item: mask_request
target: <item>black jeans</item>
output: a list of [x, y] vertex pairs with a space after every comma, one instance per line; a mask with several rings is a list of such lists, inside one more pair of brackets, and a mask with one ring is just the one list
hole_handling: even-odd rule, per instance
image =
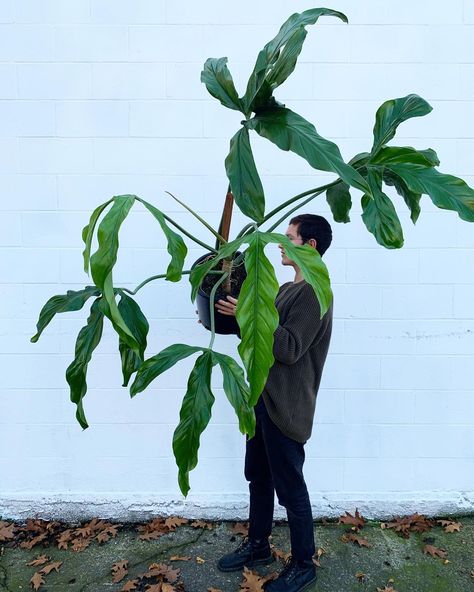
[[269, 417], [262, 397], [261, 396], [255, 408], [256, 420], [256, 432], [254, 437], [246, 442], [245, 476], [249, 484], [250, 495], [249, 528], [249, 537], [256, 539], [266, 538], [271, 534], [272, 528], [275, 490], [280, 505], [286, 508], [290, 534], [292, 556], [298, 560], [310, 559], [315, 553], [312, 512], [306, 485], [302, 470], [305, 458], [304, 445], [284, 435]]

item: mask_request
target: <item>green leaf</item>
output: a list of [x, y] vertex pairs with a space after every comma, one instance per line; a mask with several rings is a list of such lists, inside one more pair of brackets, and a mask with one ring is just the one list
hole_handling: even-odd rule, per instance
[[204, 278], [217, 264], [220, 260], [231, 256], [237, 251], [241, 244], [249, 241], [248, 236], [244, 236], [240, 237], [221, 246], [216, 254], [213, 254], [213, 257], [205, 262], [192, 267], [191, 272], [189, 275], [189, 280], [192, 286], [191, 295], [191, 301], [194, 302], [199, 288]]
[[410, 218], [415, 225], [421, 211], [420, 204], [421, 194], [419, 193], [412, 192], [401, 178], [386, 167], [383, 172], [383, 180], [387, 186], [394, 186], [398, 194], [402, 196], [410, 211]]
[[457, 211], [460, 218], [466, 221], [474, 222], [474, 190], [461, 179], [451, 175], [441, 173], [433, 168], [407, 163], [390, 165], [389, 168], [404, 181], [410, 190], [416, 193], [425, 194], [429, 195], [434, 204], [439, 208]]
[[212, 368], [216, 363], [211, 350], [205, 350], [201, 356], [197, 359], [188, 381], [187, 391], [184, 397], [180, 413], [180, 421], [173, 435], [173, 450], [179, 470], [178, 481], [182, 493], [186, 497], [190, 489], [189, 482], [189, 472], [197, 466], [198, 459], [197, 455], [200, 443], [200, 436], [208, 424], [211, 417], [211, 409], [215, 399], [211, 391], [211, 378]]
[[230, 150], [225, 162], [226, 171], [235, 200], [239, 208], [243, 214], [258, 222], [263, 221], [265, 206], [264, 191], [255, 163], [250, 143], [248, 128], [243, 127], [234, 135], [230, 142]]
[[219, 363], [223, 376], [223, 384], [225, 393], [230, 403], [234, 409], [239, 420], [239, 429], [242, 434], [248, 434], [251, 439], [255, 432], [255, 414], [253, 408], [249, 405], [250, 395], [250, 391], [244, 377], [244, 373], [242, 369], [232, 357], [213, 351], [213, 355], [216, 362]]
[[158, 354], [150, 358], [143, 363], [138, 370], [136, 377], [130, 388], [130, 393], [132, 397], [146, 389], [151, 382], [161, 374], [173, 366], [179, 361], [203, 349], [202, 347], [195, 347], [184, 344], [173, 344], [163, 350]]
[[89, 274], [89, 265], [91, 246], [95, 227], [99, 218], [102, 213], [110, 203], [114, 200], [112, 199], [97, 207], [93, 212], [90, 219], [89, 223], [83, 229], [82, 234], [82, 238], [85, 244], [85, 248], [83, 252], [84, 265], [84, 269], [85, 273]]
[[146, 207], [159, 223], [163, 232], [165, 235], [168, 242], [167, 247], [167, 251], [172, 256], [166, 272], [166, 281], [177, 282], [181, 280], [184, 262], [187, 252], [187, 248], [181, 236], [169, 228], [162, 212], [154, 206], [148, 202], [139, 198], [138, 200]]
[[136, 198], [132, 195], [121, 195], [113, 198], [113, 205], [109, 212], [105, 215], [98, 228], [98, 240], [99, 244], [98, 249], [92, 256], [90, 260], [92, 276], [96, 285], [101, 289], [104, 289], [104, 285], [107, 277], [112, 271], [117, 259], [117, 253], [119, 244], [118, 237], [118, 233], [121, 225], [128, 214]]
[[363, 211], [362, 218], [367, 228], [375, 237], [378, 243], [387, 248], [402, 248], [404, 240], [402, 228], [398, 216], [391, 200], [381, 189], [381, 173], [373, 168], [369, 168], [368, 175], [368, 181], [372, 191], [373, 198], [367, 195], [362, 196], [361, 200]]
[[112, 275], [110, 272], [105, 281], [103, 291], [104, 298], [108, 306], [109, 307], [105, 307], [105, 301], [102, 305], [102, 312], [108, 317], [119, 336], [137, 355], [139, 355], [140, 347], [131, 331], [127, 325], [120, 312], [115, 297], [115, 291], [112, 282]]
[[120, 291], [120, 300], [118, 305], [118, 309], [127, 326], [135, 338], [139, 346], [139, 354], [135, 353], [124, 340], [119, 339], [119, 349], [121, 356], [123, 377], [124, 379], [123, 386], [127, 386], [131, 376], [140, 366], [144, 359], [144, 355], [147, 345], [147, 337], [149, 329], [149, 324], [138, 303], [132, 298], [122, 291]]
[[435, 151], [431, 149], [419, 151], [411, 147], [385, 147], [380, 149], [376, 155], [371, 159], [370, 164], [382, 164], [388, 166], [392, 164], [408, 163], [417, 164], [430, 167], [433, 166], [438, 166], [440, 163], [437, 155]]
[[296, 13], [290, 16], [281, 27], [277, 35], [259, 52], [254, 69], [249, 79], [245, 95], [241, 100], [244, 110], [247, 115], [266, 104], [270, 97], [274, 88], [283, 83], [293, 70], [302, 47], [306, 33], [304, 29], [307, 25], [315, 24], [321, 15], [334, 16], [347, 23], [347, 17], [340, 12], [325, 8], [314, 8], [300, 13]]
[[364, 178], [351, 166], [345, 163], [337, 145], [319, 135], [312, 124], [299, 115], [286, 108], [272, 108], [257, 115], [247, 122], [248, 126], [254, 129], [262, 136], [273, 142], [281, 149], [287, 151], [292, 151], [305, 159], [315, 169], [337, 173], [347, 184], [367, 193], [370, 190]]
[[238, 346], [238, 351], [246, 369], [251, 393], [250, 406], [255, 405], [265, 385], [269, 370], [275, 361], [272, 350], [273, 336], [279, 321], [279, 315], [275, 305], [275, 300], [279, 287], [274, 269], [264, 252], [264, 248], [268, 241], [267, 237], [262, 233], [256, 232], [249, 236], [249, 246], [245, 253], [245, 265], [247, 276], [242, 285], [238, 300], [236, 312], [236, 319], [241, 331], [241, 340]]
[[64, 295], [56, 295], [50, 298], [43, 307], [40, 312], [39, 318], [36, 327], [38, 332], [29, 340], [33, 343], [37, 342], [41, 334], [57, 313], [81, 310], [87, 300], [91, 297], [100, 295], [100, 291], [94, 286], [86, 286], [83, 290], [75, 291], [70, 290]]
[[225, 106], [231, 109], [243, 112], [241, 102], [239, 98], [230, 72], [227, 67], [227, 57], [220, 58], [210, 58], [206, 60], [204, 67], [201, 73], [201, 82], [205, 83], [207, 89], [210, 94], [216, 98]]
[[349, 212], [352, 205], [351, 197], [348, 184], [340, 182], [335, 185], [327, 189], [326, 195], [326, 199], [331, 209], [335, 222], [341, 222], [345, 223], [350, 222]]
[[380, 148], [391, 140], [394, 136], [399, 125], [410, 118], [424, 116], [431, 112], [432, 108], [429, 103], [416, 94], [411, 94], [404, 97], [389, 100], [383, 103], [377, 111], [375, 124], [373, 132], [374, 136], [374, 141], [372, 149], [372, 155], [376, 154]]
[[70, 395], [71, 401], [77, 404], [76, 417], [82, 428], [86, 429], [88, 425], [84, 412], [83, 405], [83, 399], [87, 391], [87, 385], [86, 381], [88, 365], [91, 359], [93, 351], [99, 343], [102, 335], [103, 323], [103, 313], [101, 312], [99, 304], [102, 299], [98, 297], [92, 305], [90, 315], [87, 320], [87, 324], [81, 329], [76, 340], [75, 353], [75, 357], [73, 361], [66, 370], [66, 379], [70, 387]]

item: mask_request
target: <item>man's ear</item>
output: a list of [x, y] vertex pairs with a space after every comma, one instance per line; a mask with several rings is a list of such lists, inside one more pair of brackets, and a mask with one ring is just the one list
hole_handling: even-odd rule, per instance
[[307, 241], [307, 244], [311, 245], [312, 247], [316, 249], [317, 242], [316, 239], [312, 238]]

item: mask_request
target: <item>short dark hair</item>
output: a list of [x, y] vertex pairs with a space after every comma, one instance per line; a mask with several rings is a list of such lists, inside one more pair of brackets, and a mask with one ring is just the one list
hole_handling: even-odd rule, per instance
[[332, 229], [330, 224], [323, 216], [312, 214], [301, 214], [294, 217], [290, 220], [289, 224], [294, 225], [298, 225], [298, 232], [303, 240], [303, 244], [313, 237], [317, 241], [316, 249], [322, 257], [332, 242]]

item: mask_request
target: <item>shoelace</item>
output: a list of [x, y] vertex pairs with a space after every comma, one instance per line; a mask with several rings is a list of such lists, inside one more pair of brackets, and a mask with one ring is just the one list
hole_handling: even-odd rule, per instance
[[251, 550], [252, 546], [252, 545], [251, 541], [247, 538], [245, 538], [236, 550], [236, 553], [241, 554], [245, 553], [250, 550]]

